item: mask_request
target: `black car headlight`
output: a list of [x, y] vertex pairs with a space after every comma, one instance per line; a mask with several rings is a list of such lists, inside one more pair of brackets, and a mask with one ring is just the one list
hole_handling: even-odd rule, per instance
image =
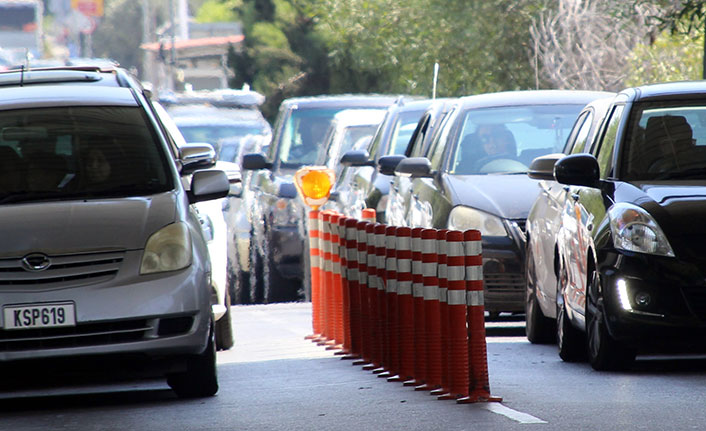
[[650, 214], [641, 207], [626, 203], [618, 203], [609, 209], [608, 213], [614, 246], [617, 249], [648, 254], [671, 257], [675, 256], [670, 244], [662, 230]]
[[449, 214], [448, 229], [464, 231], [470, 229], [475, 229], [480, 230], [482, 236], [508, 236], [502, 219], [494, 215], [472, 208], [464, 206], [455, 206]]

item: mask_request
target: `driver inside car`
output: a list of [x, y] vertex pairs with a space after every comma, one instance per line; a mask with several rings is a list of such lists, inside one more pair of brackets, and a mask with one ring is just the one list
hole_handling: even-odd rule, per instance
[[504, 125], [480, 125], [476, 131], [465, 139], [463, 158], [469, 164], [471, 172], [476, 173], [483, 172], [483, 166], [494, 160], [501, 158], [516, 159], [516, 143], [513, 133]]

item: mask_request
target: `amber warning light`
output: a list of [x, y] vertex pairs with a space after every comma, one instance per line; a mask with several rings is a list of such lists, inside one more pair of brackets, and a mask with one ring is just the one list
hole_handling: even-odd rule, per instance
[[335, 180], [335, 175], [332, 170], [322, 166], [309, 166], [299, 169], [295, 174], [295, 184], [300, 195], [306, 204], [316, 210], [328, 200], [332, 186]]

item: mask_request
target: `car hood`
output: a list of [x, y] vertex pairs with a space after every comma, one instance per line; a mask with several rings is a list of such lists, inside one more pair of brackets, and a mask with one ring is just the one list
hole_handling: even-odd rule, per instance
[[454, 205], [462, 205], [471, 207], [508, 219], [526, 219], [530, 209], [539, 192], [538, 181], [530, 178], [524, 174], [498, 175], [490, 174], [488, 175], [479, 175], [447, 176], [447, 183]]
[[176, 197], [174, 193], [164, 193], [147, 197], [64, 201], [2, 205], [0, 213], [0, 236], [4, 239], [0, 244], [0, 257], [19, 257], [30, 253], [39, 252], [51, 255], [103, 251], [121, 249], [143, 249], [150, 235], [162, 227], [175, 221], [176, 207]]
[[683, 182], [676, 183], [636, 183], [630, 184], [624, 183], [616, 189], [616, 200], [637, 204], [648, 210], [656, 219], [662, 228], [670, 231], [675, 234], [706, 234], [706, 225], [700, 222], [706, 215], [706, 186], [695, 183], [691, 184]]

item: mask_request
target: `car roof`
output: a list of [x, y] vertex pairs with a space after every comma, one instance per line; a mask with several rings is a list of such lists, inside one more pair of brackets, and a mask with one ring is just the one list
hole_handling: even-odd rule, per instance
[[192, 124], [204, 123], [205, 124], [223, 124], [246, 123], [253, 123], [264, 124], [266, 121], [259, 110], [251, 108], [231, 108], [215, 107], [208, 104], [197, 104], [193, 105], [171, 105], [166, 107], [169, 114], [177, 121]]
[[118, 87], [90, 87], [78, 85], [59, 85], [54, 87], [38, 86], [16, 87], [0, 87], [0, 109], [4, 110], [28, 108], [65, 106], [139, 106], [131, 89]]
[[295, 104], [300, 108], [319, 108], [356, 107], [386, 107], [394, 103], [400, 97], [392, 95], [366, 95], [344, 94], [342, 95], [326, 95], [306, 97], [301, 97], [286, 99], [281, 104], [282, 107], [290, 107]]
[[577, 104], [586, 104], [593, 100], [606, 97], [615, 94], [610, 92], [594, 91], [572, 90], [527, 90], [525, 91], [512, 91], [483, 94], [461, 97], [458, 103], [465, 108], [478, 108], [511, 106], [534, 105]]
[[669, 82], [652, 84], [624, 89], [620, 93], [620, 97], [635, 101], [664, 100], [673, 99], [676, 97], [681, 99], [686, 98], [702, 98], [706, 97], [706, 81], [681, 81], [679, 82]]
[[379, 109], [349, 109], [341, 111], [334, 116], [334, 121], [337, 127], [344, 127], [364, 125], [379, 124], [383, 119], [385, 115], [385, 111], [382, 107]]
[[23, 70], [10, 70], [0, 72], [0, 88], [12, 86], [47, 85], [88, 85], [122, 87], [130, 87], [140, 91], [145, 90], [139, 80], [133, 76], [126, 70], [116, 66], [62, 66], [64, 67], [42, 68]]

